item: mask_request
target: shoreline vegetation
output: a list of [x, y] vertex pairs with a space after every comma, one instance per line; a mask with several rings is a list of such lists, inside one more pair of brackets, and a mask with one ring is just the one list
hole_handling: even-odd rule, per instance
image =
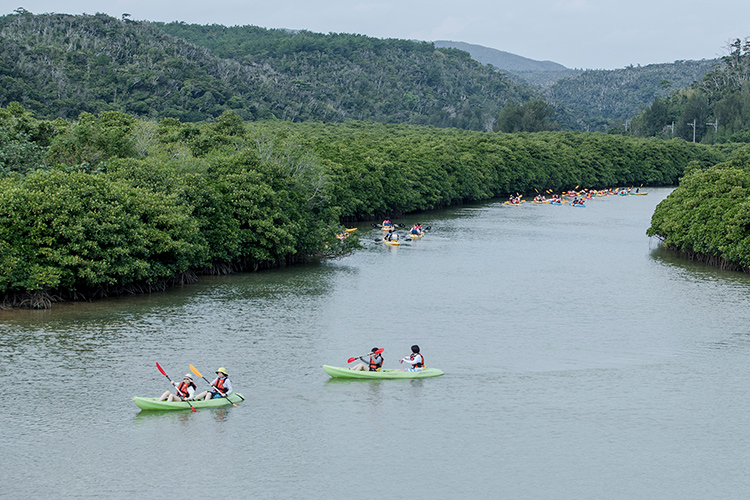
[[76, 121], [37, 120], [18, 103], [0, 109], [0, 303], [6, 306], [45, 308], [60, 300], [91, 300], [120, 294], [145, 293], [195, 281], [199, 275], [252, 271], [347, 254], [358, 247], [356, 233], [342, 241], [335, 237], [342, 223], [378, 219], [520, 193], [635, 185], [654, 186], [675, 185], [687, 168], [697, 172], [724, 161], [732, 150], [675, 140], [644, 139], [599, 133], [555, 132], [505, 134], [416, 126], [356, 122], [334, 123], [273, 121], [245, 122], [230, 110], [211, 122], [187, 123], [171, 118], [148, 122], [120, 112], [81, 113]]
[[647, 235], [658, 237], [665, 248], [678, 252], [688, 259], [706, 263], [724, 270], [750, 272], [750, 148], [745, 147], [737, 151], [729, 161], [723, 162], [704, 170], [698, 164], [691, 164], [675, 190], [656, 207]]

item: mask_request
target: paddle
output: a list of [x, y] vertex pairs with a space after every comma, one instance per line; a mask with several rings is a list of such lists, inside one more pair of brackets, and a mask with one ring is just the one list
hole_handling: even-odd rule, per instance
[[360, 356], [352, 357], [347, 360], [347, 363], [351, 363], [359, 358], [369, 355], [377, 355], [381, 354], [384, 350], [384, 348], [380, 348], [373, 352]]
[[[165, 372], [159, 364], [160, 363], [156, 362], [156, 365], [159, 371], [174, 385], [171, 379]], [[188, 400], [185, 400], [189, 405], [192, 411], [192, 412], [196, 412], [196, 410]]]
[[[190, 363], [189, 367], [192, 372], [198, 376], [202, 378], [211, 386], [211, 384], [195, 367], [191, 364]], [[227, 399], [227, 401], [231, 403], [233, 406], [237, 407], [237, 405], [230, 400], [229, 401], [228, 396], [222, 395], [222, 397]], [[244, 398], [240, 395], [237, 393], [233, 393], [236, 394], [244, 402]]]

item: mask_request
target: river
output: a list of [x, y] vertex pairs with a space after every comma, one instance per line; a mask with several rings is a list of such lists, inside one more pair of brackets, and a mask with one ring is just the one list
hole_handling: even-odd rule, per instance
[[[87, 303], [57, 304], [50, 311], [0, 310], [0, 373], [5, 384], [0, 422], [2, 498], [339, 498], [372, 495], [384, 498], [664, 499], [749, 498], [750, 439], [747, 430], [750, 341], [750, 276], [689, 262], [665, 250], [645, 235], [655, 206], [670, 190], [652, 188], [647, 196], [613, 196], [590, 201], [585, 208], [525, 204], [515, 208], [496, 201], [419, 214], [396, 222], [432, 227], [423, 239], [394, 248], [373, 241], [380, 233], [365, 223], [359, 228], [365, 248], [340, 260], [226, 277], [202, 277], [199, 283], [160, 293]], [[157, 361], [174, 380], [183, 376], [191, 363], [209, 377], [222, 365], [245, 400], [239, 407], [181, 412], [139, 412], [132, 396], [157, 396], [171, 386], [155, 367]], [[444, 370], [445, 376], [423, 380], [343, 381], [328, 378], [321, 365], [346, 366], [346, 359], [383, 346], [386, 368], [395, 368], [414, 343], [420, 345], [428, 365]]]

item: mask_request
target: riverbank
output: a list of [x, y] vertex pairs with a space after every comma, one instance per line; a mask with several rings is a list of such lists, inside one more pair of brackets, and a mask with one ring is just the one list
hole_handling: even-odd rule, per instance
[[214, 123], [193, 124], [166, 118], [157, 124], [139, 121], [123, 113], [109, 112], [97, 117], [84, 113], [75, 123], [26, 121], [47, 133], [38, 145], [45, 157], [35, 170], [26, 164], [24, 172], [0, 178], [0, 303], [48, 308], [54, 300], [80, 300], [161, 288], [192, 274], [270, 268], [325, 256], [340, 256], [356, 248], [356, 238], [336, 239], [341, 221], [377, 219], [521, 193], [639, 185], [675, 184], [690, 161], [706, 167], [724, 158], [719, 150], [678, 140], [666, 141], [635, 139], [622, 136], [574, 133], [492, 134], [451, 129], [353, 122], [341, 124], [271, 122], [247, 123], [227, 112]]

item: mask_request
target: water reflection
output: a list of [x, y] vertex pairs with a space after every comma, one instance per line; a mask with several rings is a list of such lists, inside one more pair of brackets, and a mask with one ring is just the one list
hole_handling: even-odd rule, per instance
[[157, 410], [142, 410], [134, 415], [133, 422], [137, 425], [142, 425], [155, 422], [172, 422], [184, 425], [190, 422], [190, 418], [194, 418], [194, 412], [188, 409], [186, 410], [165, 410], [161, 411]]
[[[677, 279], [698, 285], [705, 291], [719, 287], [736, 294], [750, 293], [750, 274], [740, 271], [723, 270], [711, 265], [702, 262], [689, 259], [677, 251], [666, 249], [660, 244], [651, 250], [650, 255], [654, 262], [671, 271], [669, 275], [670, 279]], [[735, 295], [736, 298], [742, 298], [742, 295]]]

